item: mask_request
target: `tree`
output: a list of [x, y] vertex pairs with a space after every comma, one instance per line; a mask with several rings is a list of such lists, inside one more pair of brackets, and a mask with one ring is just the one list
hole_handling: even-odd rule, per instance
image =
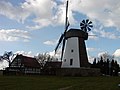
[[[105, 58], [106, 55], [105, 54], [103, 59], [102, 55], [100, 58], [97, 59], [99, 59], [97, 63], [96, 61], [96, 57], [94, 60], [92, 66], [94, 68], [100, 68], [101, 73], [105, 75], [118, 76], [119, 68], [119, 63], [118, 65], [117, 61], [115, 61], [113, 57], [111, 58]], [[111, 61], [111, 59], [112, 59], [112, 60]]]
[[0, 56], [0, 60], [3, 61], [4, 60], [8, 61], [10, 67], [11, 59], [10, 57], [13, 56], [13, 52], [12, 51], [8, 52], [4, 51], [6, 52], [2, 55], [4, 56]]
[[94, 58], [93, 65], [96, 65], [96, 58]]
[[106, 74], [109, 75], [110, 73], [110, 63], [109, 59], [107, 59], [106, 66], [106, 71], [107, 69]]
[[115, 76], [118, 76], [119, 68], [119, 63], [118, 65], [117, 61], [115, 61], [114, 64]]
[[41, 66], [43, 68], [46, 62], [49, 62], [54, 61], [59, 59], [55, 58], [52, 56], [46, 53], [41, 54], [40, 52], [37, 57], [36, 55], [35, 58], [37, 59]]
[[97, 61], [96, 63], [96, 59], [95, 57], [92, 65], [91, 63], [91, 67], [93, 68], [96, 68], [97, 66], [96, 67]]

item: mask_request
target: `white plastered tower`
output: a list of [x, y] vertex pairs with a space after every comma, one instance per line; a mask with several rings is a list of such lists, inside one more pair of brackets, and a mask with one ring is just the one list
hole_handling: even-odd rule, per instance
[[89, 67], [88, 59], [86, 50], [85, 41], [86, 40], [88, 39], [88, 33], [85, 32], [79, 29], [71, 29], [67, 31], [65, 35], [66, 44], [65, 45], [65, 49], [63, 55], [62, 64], [61, 68], [76, 68], [85, 67]]

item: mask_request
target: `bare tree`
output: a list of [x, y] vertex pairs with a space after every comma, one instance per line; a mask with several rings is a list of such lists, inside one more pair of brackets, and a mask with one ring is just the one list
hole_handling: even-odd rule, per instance
[[6, 60], [7, 61], [8, 61], [10, 67], [11, 60], [10, 56], [14, 55], [13, 54], [13, 52], [12, 51], [8, 52], [4, 51], [6, 52], [2, 55], [4, 56], [0, 56], [0, 61]]
[[35, 57], [38, 61], [40, 63], [41, 67], [45, 67], [44, 66], [46, 62], [50, 62], [55, 60], [59, 60], [56, 58], [55, 58], [47, 53], [42, 53], [44, 54], [39, 53], [37, 57], [36, 55]]

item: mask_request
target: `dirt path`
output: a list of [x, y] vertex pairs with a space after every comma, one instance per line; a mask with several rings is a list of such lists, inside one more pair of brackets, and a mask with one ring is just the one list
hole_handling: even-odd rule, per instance
[[66, 90], [72, 87], [73, 86], [67, 86], [69, 87], [64, 87], [57, 90]]

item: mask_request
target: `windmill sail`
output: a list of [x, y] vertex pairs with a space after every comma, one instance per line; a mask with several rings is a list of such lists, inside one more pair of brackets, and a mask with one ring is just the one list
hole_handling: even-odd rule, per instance
[[66, 13], [65, 26], [65, 33], [67, 30], [69, 25], [67, 24], [69, 24], [68, 19], [68, 0], [67, 0], [66, 9]]
[[91, 31], [92, 26], [93, 28], [92, 22], [88, 19], [84, 20], [80, 23], [81, 30], [83, 30], [85, 32]]
[[64, 50], [66, 41], [65, 40], [66, 33], [69, 26], [70, 25], [68, 19], [68, 0], [67, 0], [66, 7], [66, 13], [65, 26], [64, 36], [62, 48], [61, 59], [62, 61]]
[[63, 39], [64, 35], [62, 34], [61, 36], [55, 49], [55, 55], [56, 53], [58, 48]]
[[62, 51], [61, 55], [61, 59], [62, 61], [64, 51], [65, 45], [65, 38], [63, 41]]
[[58, 48], [62, 41], [63, 44], [62, 47], [61, 60], [62, 60], [65, 46], [66, 41], [65, 40], [66, 33], [70, 24], [69, 25], [68, 16], [68, 0], [67, 0], [66, 7], [66, 11], [65, 24], [65, 30], [63, 34], [61, 36], [55, 49], [55, 55], [56, 53]]

